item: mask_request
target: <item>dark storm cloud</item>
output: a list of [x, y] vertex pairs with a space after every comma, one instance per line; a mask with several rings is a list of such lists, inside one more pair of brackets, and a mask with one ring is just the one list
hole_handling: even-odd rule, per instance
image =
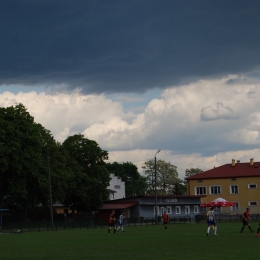
[[218, 0], [179, 1], [169, 0], [72, 0], [9, 0], [0, 2], [0, 84], [24, 84], [29, 85], [42, 84], [52, 86], [56, 84], [67, 84], [69, 89], [80, 87], [84, 93], [97, 92], [142, 92], [150, 88], [157, 87], [163, 88], [172, 84], [178, 84], [201, 77], [212, 77], [232, 73], [242, 73], [248, 72], [258, 67], [260, 62], [260, 5], [260, 1]]

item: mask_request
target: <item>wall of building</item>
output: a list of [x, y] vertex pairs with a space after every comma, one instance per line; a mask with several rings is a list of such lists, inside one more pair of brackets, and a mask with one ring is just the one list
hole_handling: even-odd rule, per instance
[[[188, 216], [192, 218], [199, 214], [204, 213], [202, 208], [200, 208], [201, 198], [199, 197], [177, 197], [179, 196], [173, 197], [170, 194], [169, 197], [162, 197], [158, 196], [157, 201], [158, 212], [158, 216], [161, 216], [164, 211], [168, 213], [170, 218]], [[143, 197], [136, 197], [124, 199], [123, 201], [138, 201], [138, 205], [130, 209], [130, 218], [138, 218], [142, 217], [147, 218], [155, 218], [155, 197]]]
[[[196, 193], [197, 187], [206, 187], [206, 197], [202, 198], [202, 202], [209, 202], [217, 198], [222, 198], [237, 203], [237, 207], [224, 207], [220, 210], [224, 213], [235, 214], [242, 214], [248, 206], [251, 210], [251, 214], [255, 214], [260, 213], [260, 177], [243, 177], [239, 178], [230, 178], [216, 179], [194, 180], [189, 180], [189, 195], [197, 195]], [[212, 194], [212, 187], [220, 186], [220, 193], [216, 194]]]
[[[168, 214], [170, 218], [188, 216], [193, 218], [197, 215], [200, 214], [201, 208], [199, 207], [200, 203], [200, 198], [188, 197], [172, 197], [168, 196], [170, 197], [158, 197], [157, 201], [158, 213], [159, 216], [163, 214], [165, 210]], [[140, 216], [142, 216], [146, 218], [151, 218], [155, 216], [155, 198], [141, 198], [139, 203], [140, 207]]]
[[109, 196], [109, 198], [110, 200], [117, 199], [125, 198], [125, 182], [124, 182], [119, 178], [113, 174], [110, 174], [110, 178], [111, 178], [109, 186], [107, 188], [111, 190], [116, 191], [113, 195], [112, 192]]

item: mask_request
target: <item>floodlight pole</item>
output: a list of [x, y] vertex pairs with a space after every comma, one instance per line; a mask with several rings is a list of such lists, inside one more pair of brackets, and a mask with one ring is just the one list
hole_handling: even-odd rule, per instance
[[160, 149], [156, 152], [155, 157], [155, 161], [154, 159], [155, 163], [155, 222], [157, 226], [158, 223], [158, 218], [157, 203], [157, 180], [156, 165], [156, 155], [161, 151]]

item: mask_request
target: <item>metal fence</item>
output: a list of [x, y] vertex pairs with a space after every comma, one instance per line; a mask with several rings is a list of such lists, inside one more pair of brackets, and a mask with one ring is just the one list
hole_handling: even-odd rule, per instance
[[[104, 228], [108, 228], [108, 223], [94, 218], [78, 218], [72, 219], [71, 217], [67, 219], [54, 221], [52, 226], [50, 221], [26, 222], [9, 222], [3, 223], [2, 232], [8, 233], [25, 232], [32, 232], [49, 231], [53, 230], [55, 231], [60, 230], [83, 229]], [[134, 226], [157, 225], [163, 225], [162, 218], [158, 217], [157, 223], [155, 218], [144, 218], [127, 218], [125, 222], [125, 226]], [[197, 215], [194, 219], [186, 216], [174, 217], [169, 219], [169, 225], [180, 224], [191, 224], [206, 223], [206, 215]], [[241, 222], [242, 220], [241, 215], [235, 215], [221, 214], [216, 216], [217, 223], [234, 222]], [[252, 214], [250, 216], [253, 221], [260, 221], [260, 214]]]
[[[219, 223], [224, 222], [242, 222], [242, 215], [240, 214], [233, 215], [229, 214], [217, 214], [215, 217], [217, 222]], [[198, 223], [202, 221], [205, 222], [206, 220], [206, 216], [205, 214], [203, 215], [196, 215], [195, 220], [196, 223]], [[254, 221], [260, 221], [260, 214], [250, 214], [250, 218]]]

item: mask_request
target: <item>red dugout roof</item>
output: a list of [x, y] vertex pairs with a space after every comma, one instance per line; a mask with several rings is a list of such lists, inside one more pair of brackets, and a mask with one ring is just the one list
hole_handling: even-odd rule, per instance
[[115, 209], [113, 210], [122, 209], [127, 209], [136, 205], [138, 205], [138, 202], [125, 202], [123, 203], [113, 203], [105, 204], [100, 208], [97, 210], [111, 210]]

